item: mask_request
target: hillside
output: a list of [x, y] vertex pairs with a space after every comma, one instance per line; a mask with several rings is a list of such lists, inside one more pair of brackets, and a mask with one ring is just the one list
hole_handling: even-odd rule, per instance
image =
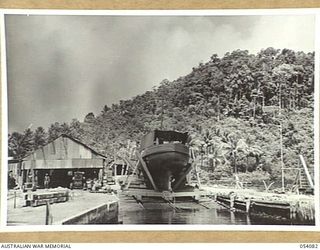
[[[86, 143], [111, 158], [130, 141], [138, 141], [144, 133], [154, 129], [160, 129], [163, 120], [162, 128], [189, 132], [192, 138], [190, 144], [198, 160], [202, 160], [218, 180], [223, 176], [229, 176], [234, 172], [266, 171], [270, 179], [279, 179], [280, 167], [280, 121], [282, 126], [284, 165], [289, 166], [298, 166], [298, 155], [303, 154], [309, 165], [313, 167], [314, 151], [313, 141], [314, 65], [314, 53], [298, 52], [286, 49], [281, 50], [268, 48], [254, 55], [242, 50], [233, 51], [220, 58], [216, 55], [211, 56], [210, 61], [200, 64], [192, 69], [191, 73], [173, 81], [163, 80], [158, 87], [128, 100], [122, 100], [110, 107], [104, 106], [99, 114], [89, 113], [82, 122], [75, 120], [65, 124], [54, 123], [46, 130], [40, 127], [33, 131], [27, 128], [24, 134], [15, 132], [9, 135], [9, 155], [18, 158], [22, 157], [28, 152], [42, 145], [63, 133], [69, 134]], [[279, 100], [281, 100], [281, 114], [279, 114]]]

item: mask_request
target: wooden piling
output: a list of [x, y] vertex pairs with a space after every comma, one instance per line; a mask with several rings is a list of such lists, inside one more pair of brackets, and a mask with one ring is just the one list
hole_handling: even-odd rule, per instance
[[16, 197], [17, 199], [16, 191], [14, 191], [14, 208], [16, 208]]
[[248, 199], [245, 201], [246, 205], [246, 213], [250, 213], [251, 201], [251, 199]]
[[290, 207], [290, 219], [294, 220], [295, 218], [296, 220], [297, 208], [297, 204], [295, 203], [296, 204], [291, 204]]
[[52, 223], [52, 217], [50, 209], [50, 203], [48, 199], [46, 202], [46, 212], [45, 221], [45, 225], [51, 225]]
[[217, 199], [217, 195], [218, 196], [215, 192], [214, 196], [214, 200], [216, 203]]
[[230, 191], [230, 189], [223, 192], [217, 192], [211, 195], [214, 197], [215, 202], [224, 206], [231, 210], [231, 211], [236, 210], [244, 212], [248, 214], [267, 214], [273, 216], [279, 216], [301, 224], [307, 224], [313, 225], [315, 221], [314, 213], [315, 213], [314, 201], [311, 197], [305, 196], [301, 196], [293, 195], [292, 197], [288, 195], [276, 195], [268, 194], [264, 195], [261, 193], [254, 194], [254, 193], [247, 194], [242, 192]]
[[230, 193], [230, 209], [234, 209], [235, 196], [233, 192], [231, 195]]

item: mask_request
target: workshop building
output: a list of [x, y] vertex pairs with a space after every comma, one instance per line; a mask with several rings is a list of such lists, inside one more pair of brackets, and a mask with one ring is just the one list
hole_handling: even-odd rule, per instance
[[21, 186], [27, 182], [33, 182], [35, 186], [44, 187], [44, 180], [47, 173], [50, 177], [50, 187], [69, 187], [75, 172], [82, 172], [85, 179], [101, 179], [103, 174], [103, 169], [106, 163], [106, 157], [78, 140], [67, 135], [61, 135], [59, 137], [33, 152], [18, 162], [9, 162], [9, 169], [16, 179], [17, 183]]

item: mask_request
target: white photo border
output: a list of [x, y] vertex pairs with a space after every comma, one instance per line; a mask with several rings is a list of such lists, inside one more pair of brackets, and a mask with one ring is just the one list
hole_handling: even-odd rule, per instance
[[[41, 231], [45, 232], [58, 231], [155, 231], [237, 231], [320, 231], [319, 204], [319, 113], [319, 97], [319, 80], [320, 65], [319, 61], [320, 55], [320, 8], [306, 9], [301, 9], [261, 9], [239, 10], [46, 10], [24, 9], [0, 9], [1, 66], [1, 101], [2, 127], [1, 144], [2, 148], [1, 161], [1, 199], [0, 232], [35, 232]], [[7, 226], [7, 177], [8, 165], [7, 167], [8, 151], [7, 139], [8, 133], [8, 111], [6, 53], [5, 32], [5, 15], [10, 15], [12, 14], [49, 15], [71, 15], [126, 16], [245, 16], [274, 15], [311, 15], [315, 16], [315, 64], [314, 75], [315, 79], [314, 94], [314, 130], [315, 180], [315, 209], [316, 215], [315, 226], [270, 225], [69, 225], [62, 225], [38, 226], [34, 225], [22, 226]]]

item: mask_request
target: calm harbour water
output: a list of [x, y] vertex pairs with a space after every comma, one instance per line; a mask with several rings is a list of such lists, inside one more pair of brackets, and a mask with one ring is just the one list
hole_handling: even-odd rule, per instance
[[289, 220], [281, 218], [274, 218], [271, 216], [266, 217], [254, 215], [248, 215], [244, 213], [238, 212], [233, 212], [223, 207], [219, 207], [215, 208], [211, 208], [209, 209], [203, 208], [191, 211], [182, 211], [154, 209], [148, 209], [137, 211], [128, 211], [124, 213], [120, 219], [123, 224], [191, 224], [214, 225], [289, 225], [293, 224]]

